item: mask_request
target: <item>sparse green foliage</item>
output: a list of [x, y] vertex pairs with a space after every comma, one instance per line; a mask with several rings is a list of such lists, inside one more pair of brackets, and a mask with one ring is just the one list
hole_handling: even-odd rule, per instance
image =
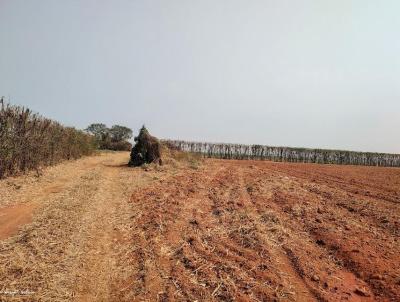
[[107, 150], [122, 151], [131, 151], [132, 146], [127, 140], [132, 137], [132, 130], [126, 126], [115, 125], [108, 129], [105, 124], [99, 123], [93, 123], [86, 128], [85, 131], [93, 135], [95, 138], [99, 149]]
[[118, 142], [127, 140], [131, 138], [133, 134], [132, 130], [130, 128], [123, 126], [117, 125], [113, 125], [109, 131], [110, 135], [113, 142]]
[[95, 136], [95, 138], [99, 141], [104, 140], [109, 134], [109, 130], [106, 126], [105, 124], [99, 123], [95, 123], [90, 125], [84, 130], [91, 134]]

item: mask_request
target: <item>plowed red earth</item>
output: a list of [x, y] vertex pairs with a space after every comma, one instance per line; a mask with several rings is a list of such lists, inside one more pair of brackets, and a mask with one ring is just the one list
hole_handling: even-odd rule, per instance
[[208, 160], [198, 169], [187, 169], [172, 176], [153, 182], [148, 186], [137, 188], [130, 199], [133, 207], [132, 224], [132, 236], [134, 247], [132, 254], [133, 274], [122, 288], [121, 296], [137, 301], [400, 301], [400, 221], [400, 169], [365, 167], [278, 163], [251, 161], [234, 161]]

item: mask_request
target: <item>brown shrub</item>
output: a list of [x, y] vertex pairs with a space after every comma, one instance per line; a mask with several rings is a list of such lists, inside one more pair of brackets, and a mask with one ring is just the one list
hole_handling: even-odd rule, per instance
[[95, 149], [95, 145], [94, 138], [90, 135], [71, 127], [65, 127], [58, 123], [40, 116], [25, 108], [5, 104], [1, 98], [0, 103], [0, 178], [13, 175], [30, 170], [36, 170], [44, 166], [52, 165], [66, 159], [75, 159], [85, 155], [91, 154]]
[[106, 141], [108, 142], [103, 142], [100, 146], [100, 148], [105, 150], [120, 151], [131, 151], [132, 147], [132, 144], [127, 141], [115, 141], [117, 142], [110, 141]]

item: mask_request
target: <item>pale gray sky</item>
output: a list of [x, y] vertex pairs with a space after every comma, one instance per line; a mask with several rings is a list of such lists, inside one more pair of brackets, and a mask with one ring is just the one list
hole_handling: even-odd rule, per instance
[[241, 0], [158, 0], [125, 1], [43, 0], [0, 0], [0, 95], [10, 96], [13, 103], [24, 105], [65, 124], [83, 128], [92, 122], [119, 123], [137, 130], [144, 122], [153, 134], [165, 138], [330, 148], [400, 153], [400, 1], [396, 0]]

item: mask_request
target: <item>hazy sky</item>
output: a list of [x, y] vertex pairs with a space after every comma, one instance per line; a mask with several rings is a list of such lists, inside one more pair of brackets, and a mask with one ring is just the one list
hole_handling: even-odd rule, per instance
[[293, 146], [333, 148], [400, 153], [400, 0], [262, 0], [258, 1], [210, 0], [72, 1], [40, 0], [34, 1], [0, 0], [0, 94], [10, 98], [13, 103], [24, 105], [65, 124], [83, 128], [92, 122], [119, 123], [137, 130], [144, 122], [155, 136], [167, 138]]

